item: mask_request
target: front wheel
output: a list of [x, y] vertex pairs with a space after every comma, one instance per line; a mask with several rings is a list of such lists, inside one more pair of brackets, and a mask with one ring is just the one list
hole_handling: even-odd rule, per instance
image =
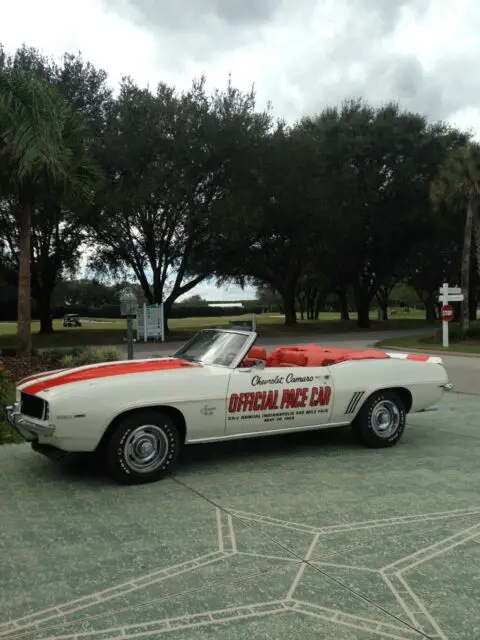
[[394, 446], [400, 439], [405, 429], [406, 423], [406, 410], [403, 401], [396, 393], [388, 391], [374, 393], [366, 402], [353, 422], [353, 428], [358, 440], [367, 447], [374, 448], [382, 448]]
[[125, 484], [134, 484], [152, 482], [159, 480], [168, 474], [174, 468], [182, 443], [179, 431], [173, 420], [167, 415], [161, 412], [147, 410], [127, 415], [119, 421], [115, 429], [106, 443], [105, 450], [106, 461], [110, 473], [116, 480]]

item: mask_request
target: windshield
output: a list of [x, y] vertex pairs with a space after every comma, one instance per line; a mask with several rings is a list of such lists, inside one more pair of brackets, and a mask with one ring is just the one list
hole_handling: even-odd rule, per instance
[[251, 336], [247, 334], [214, 330], [205, 330], [196, 335], [179, 350], [175, 354], [175, 356], [189, 360], [210, 364], [224, 366], [230, 366], [235, 359], [243, 352], [248, 342], [251, 342]]

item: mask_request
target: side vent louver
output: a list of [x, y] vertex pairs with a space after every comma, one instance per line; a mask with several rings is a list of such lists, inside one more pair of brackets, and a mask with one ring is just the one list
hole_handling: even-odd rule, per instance
[[345, 414], [350, 414], [354, 413], [360, 401], [366, 392], [362, 391], [358, 391], [352, 394], [352, 396], [346, 407]]

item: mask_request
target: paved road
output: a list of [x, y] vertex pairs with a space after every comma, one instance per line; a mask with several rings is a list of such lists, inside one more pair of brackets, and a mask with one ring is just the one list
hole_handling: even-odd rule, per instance
[[[410, 335], [417, 335], [423, 331], [418, 328], [410, 331], [393, 331], [364, 334], [352, 333], [339, 334], [335, 335], [327, 334], [314, 336], [308, 335], [259, 338], [258, 342], [259, 346], [264, 346], [270, 349], [276, 346], [295, 343], [300, 344], [312, 343], [351, 348], [362, 348], [371, 347], [376, 342], [383, 339]], [[443, 357], [449, 377], [457, 392], [480, 395], [480, 357], [467, 357], [447, 355]], [[135, 358], [141, 358], [171, 355], [182, 343], [164, 343], [139, 343], [135, 345]], [[426, 329], [424, 333], [430, 333], [432, 329]]]

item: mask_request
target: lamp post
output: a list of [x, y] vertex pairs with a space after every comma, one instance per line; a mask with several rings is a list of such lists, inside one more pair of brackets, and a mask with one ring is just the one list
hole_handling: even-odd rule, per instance
[[121, 316], [127, 318], [127, 360], [133, 360], [133, 345], [134, 341], [133, 336], [133, 318], [136, 317], [138, 302], [134, 292], [131, 288], [125, 288], [120, 295], [120, 310]]

